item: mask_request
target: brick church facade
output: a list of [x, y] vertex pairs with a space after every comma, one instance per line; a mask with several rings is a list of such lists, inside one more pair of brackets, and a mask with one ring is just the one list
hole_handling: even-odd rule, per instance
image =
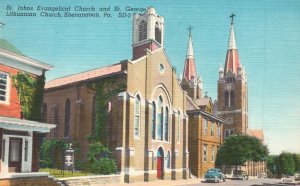
[[81, 153], [77, 159], [85, 160], [88, 149], [88, 141], [86, 137], [93, 132], [95, 105], [96, 93], [88, 84], [96, 82], [109, 82], [113, 79], [113, 84], [108, 83], [105, 89], [124, 84], [125, 88], [107, 101], [107, 112], [108, 134], [107, 141], [103, 142], [107, 144], [117, 162], [118, 171], [124, 176], [124, 182], [148, 181], [160, 179], [186, 179], [188, 175], [189, 152], [188, 147], [188, 118], [186, 104], [186, 94], [178, 83], [175, 70], [168, 58], [163, 47], [164, 31], [164, 18], [156, 14], [155, 9], [150, 6], [145, 14], [135, 14], [133, 18], [133, 55], [132, 60], [125, 60], [113, 65], [53, 80], [46, 83], [44, 103], [45, 117], [49, 121], [57, 124], [57, 129], [49, 136], [56, 138], [71, 138], [80, 140]]

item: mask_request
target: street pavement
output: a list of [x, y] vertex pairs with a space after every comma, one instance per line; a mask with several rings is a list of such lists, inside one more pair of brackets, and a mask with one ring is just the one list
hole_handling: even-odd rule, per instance
[[213, 184], [225, 186], [254, 186], [271, 185], [278, 185], [278, 184], [280, 181], [280, 179], [261, 178], [260, 178], [251, 178], [253, 179], [245, 180], [234, 180], [226, 179], [226, 182], [214, 183], [206, 183], [204, 182], [192, 184], [184, 184], [181, 186], [197, 186], [213, 185]]
[[210, 186], [214, 185], [219, 186], [217, 185], [226, 186], [261, 186], [263, 185], [268, 186], [275, 185], [277, 186], [280, 181], [280, 179], [260, 178], [251, 178], [248, 180], [234, 180], [226, 179], [226, 182], [214, 183], [204, 183], [202, 179], [174, 180], [161, 180], [149, 182], [145, 182], [131, 183], [130, 184], [126, 183], [120, 184], [107, 184], [107, 186], [120, 185], [125, 186], [171, 186], [175, 185], [180, 186], [201, 186], [210, 185]]

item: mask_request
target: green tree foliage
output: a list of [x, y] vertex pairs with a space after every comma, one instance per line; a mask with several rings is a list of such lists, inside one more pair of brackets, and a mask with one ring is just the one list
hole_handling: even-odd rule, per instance
[[33, 77], [28, 73], [26, 72], [18, 72], [17, 74], [12, 77], [12, 81], [18, 92], [18, 95], [21, 106], [22, 113], [24, 118], [29, 120], [40, 121], [41, 117], [41, 109], [43, 102], [43, 95], [44, 91], [45, 79], [44, 75]]
[[273, 155], [268, 157], [267, 165], [268, 171], [272, 174], [270, 175], [276, 177], [280, 177], [283, 175], [292, 175], [296, 172], [300, 170], [299, 167], [299, 154], [294, 154], [287, 152], [283, 152], [279, 155]]
[[99, 142], [94, 142], [89, 145], [89, 150], [87, 156], [88, 161], [86, 165], [87, 165], [87, 169], [89, 173], [90, 172], [97, 174], [108, 174], [115, 173], [116, 171], [116, 165], [115, 161], [109, 158], [109, 157], [111, 153], [108, 149], [108, 148], [103, 145]]
[[224, 143], [220, 148], [217, 154], [216, 162], [216, 166], [224, 165], [235, 166], [243, 165], [248, 161], [252, 161], [256, 162], [266, 160], [267, 154], [268, 156], [268, 151], [267, 147], [260, 142], [257, 138], [245, 135], [233, 135], [225, 139]]
[[107, 139], [108, 131], [107, 122], [108, 118], [107, 107], [109, 100], [118, 93], [125, 90], [125, 84], [121, 83], [120, 83], [114, 78], [109, 78], [107, 79], [91, 83], [87, 86], [91, 89], [95, 91], [96, 101], [96, 105], [95, 112], [96, 116], [95, 121], [95, 126], [94, 133], [88, 137], [92, 141], [99, 141], [103, 143], [107, 143]]

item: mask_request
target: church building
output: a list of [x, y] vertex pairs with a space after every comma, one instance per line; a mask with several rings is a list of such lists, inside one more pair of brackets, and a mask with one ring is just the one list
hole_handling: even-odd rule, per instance
[[[225, 62], [224, 69], [221, 65], [219, 69], [218, 90], [218, 99], [216, 103], [217, 115], [225, 120], [226, 124], [224, 127], [224, 139], [234, 134], [243, 134], [253, 136], [257, 138], [263, 142], [263, 130], [257, 130], [249, 129], [248, 124], [248, 88], [247, 77], [245, 68], [241, 65], [236, 43], [234, 28], [234, 24], [233, 19], [235, 15], [232, 13], [231, 18], [230, 32], [228, 46]], [[243, 168], [252, 176], [256, 176], [261, 173], [264, 173], [266, 168], [265, 166], [265, 162], [249, 162]]]
[[[56, 124], [57, 128], [50, 134], [49, 138], [68, 138], [80, 140], [80, 154], [77, 159], [84, 161], [87, 155], [89, 142], [87, 136], [91, 135], [98, 129], [97, 114], [99, 104], [102, 100], [106, 105], [107, 118], [106, 123], [107, 138], [101, 142], [108, 146], [117, 162], [117, 169], [124, 177], [124, 182], [148, 181], [162, 179], [187, 179], [189, 162], [188, 135], [187, 95], [176, 78], [176, 71], [169, 59], [164, 49], [164, 17], [158, 15], [153, 7], [149, 7], [144, 14], [134, 14], [133, 19], [132, 60], [124, 60], [112, 65], [52, 80], [46, 83], [43, 109], [45, 120]], [[110, 92], [116, 92], [103, 100]]]

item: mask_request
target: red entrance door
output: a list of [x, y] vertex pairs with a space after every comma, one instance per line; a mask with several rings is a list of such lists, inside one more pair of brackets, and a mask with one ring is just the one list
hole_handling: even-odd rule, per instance
[[162, 157], [157, 157], [157, 178], [162, 178]]
[[9, 143], [9, 172], [21, 172], [22, 158], [22, 139], [20, 138], [10, 138]]

